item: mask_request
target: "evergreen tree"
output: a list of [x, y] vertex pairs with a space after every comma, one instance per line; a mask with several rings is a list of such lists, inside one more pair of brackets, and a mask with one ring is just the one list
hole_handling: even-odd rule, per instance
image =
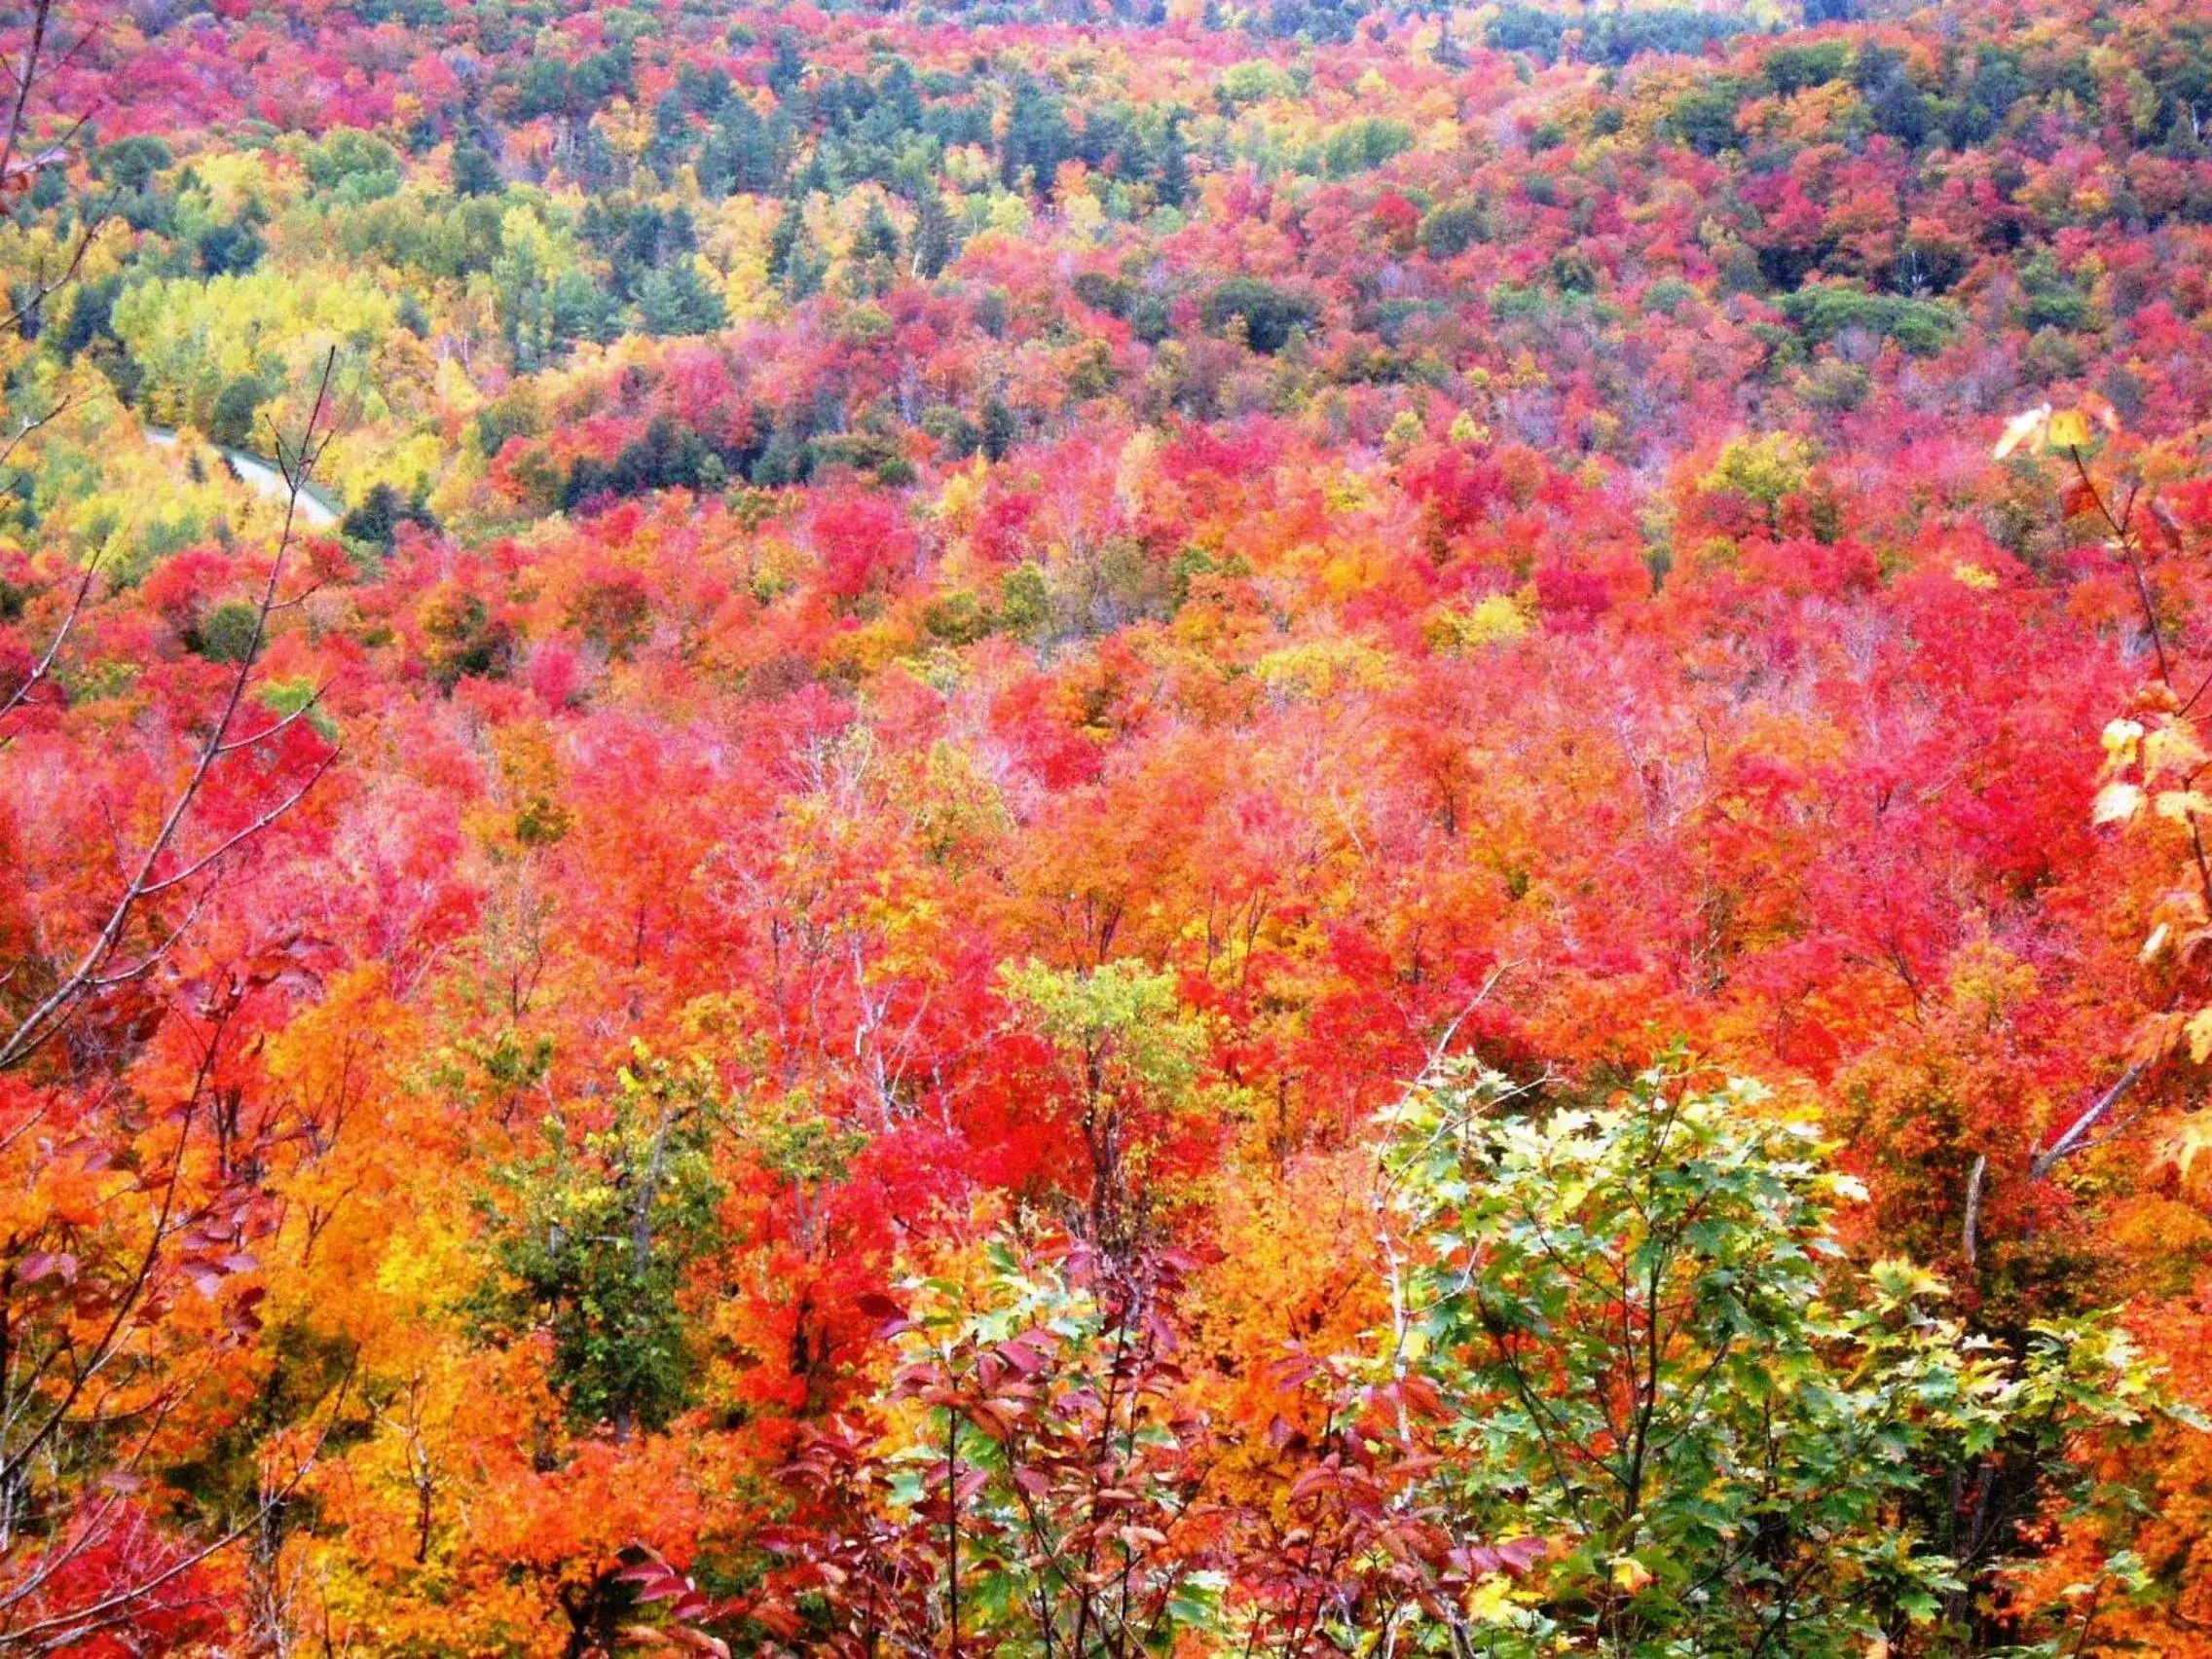
[[1178, 108], [1168, 116], [1161, 144], [1158, 182], [1159, 199], [1161, 204], [1179, 208], [1187, 202], [1190, 188], [1190, 174], [1187, 143], [1183, 131], [1184, 112]]
[[924, 188], [917, 202], [917, 218], [912, 240], [910, 268], [914, 276], [923, 280], [934, 280], [948, 264], [954, 250], [954, 233], [951, 219], [935, 186]]
[[456, 194], [464, 197], [498, 195], [504, 187], [492, 153], [482, 145], [472, 140], [465, 140], [456, 145], [451, 164], [453, 187]]
[[686, 254], [647, 274], [638, 288], [639, 325], [648, 334], [663, 336], [707, 333], [723, 327], [727, 319], [723, 299], [705, 279], [695, 258]]

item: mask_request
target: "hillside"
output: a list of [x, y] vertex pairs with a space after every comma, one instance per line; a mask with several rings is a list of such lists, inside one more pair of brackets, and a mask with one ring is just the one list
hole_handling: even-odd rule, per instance
[[2212, 12], [2185, 0], [1371, 8], [1352, 0], [739, 6], [716, 0], [39, 0], [0, 12], [16, 99], [0, 193], [0, 1654], [2212, 1654], [2212, 963], [2201, 704], [2212, 670]]

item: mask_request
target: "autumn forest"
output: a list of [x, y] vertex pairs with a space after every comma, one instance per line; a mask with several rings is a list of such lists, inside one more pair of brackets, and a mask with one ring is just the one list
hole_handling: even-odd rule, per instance
[[6, 0], [0, 25], [0, 1657], [841, 1655], [854, 1659], [1875, 1659], [2212, 1653], [2212, 6], [2157, 0]]

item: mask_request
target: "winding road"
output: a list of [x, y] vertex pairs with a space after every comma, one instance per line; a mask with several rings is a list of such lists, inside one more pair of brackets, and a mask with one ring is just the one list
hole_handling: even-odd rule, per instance
[[[210, 444], [224, 459], [234, 475], [265, 498], [281, 502], [288, 497], [288, 486], [274, 462], [245, 451]], [[313, 528], [327, 528], [338, 523], [343, 513], [343, 505], [312, 482], [301, 491], [298, 506], [299, 515]], [[173, 448], [180, 440], [174, 430], [148, 425], [142, 428], [149, 441]]]

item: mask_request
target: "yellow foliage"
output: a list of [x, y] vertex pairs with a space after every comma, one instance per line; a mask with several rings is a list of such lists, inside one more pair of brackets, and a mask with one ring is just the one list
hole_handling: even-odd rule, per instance
[[1810, 441], [1788, 432], [1770, 432], [1734, 438], [1723, 447], [1714, 466], [1699, 480], [1699, 487], [1707, 492], [1723, 491], [1736, 493], [1771, 510], [1784, 498], [1803, 491], [1817, 455]]
[[1346, 689], [1376, 689], [1393, 682], [1392, 658], [1362, 640], [1344, 638], [1300, 644], [1266, 654], [1253, 666], [1256, 677], [1272, 690], [1295, 699], [1317, 700]]
[[1470, 607], [1453, 606], [1441, 609], [1432, 617], [1424, 630], [1432, 648], [1450, 652], [1462, 652], [1517, 639], [1527, 634], [1531, 624], [1529, 613], [1517, 597], [1493, 593]]

